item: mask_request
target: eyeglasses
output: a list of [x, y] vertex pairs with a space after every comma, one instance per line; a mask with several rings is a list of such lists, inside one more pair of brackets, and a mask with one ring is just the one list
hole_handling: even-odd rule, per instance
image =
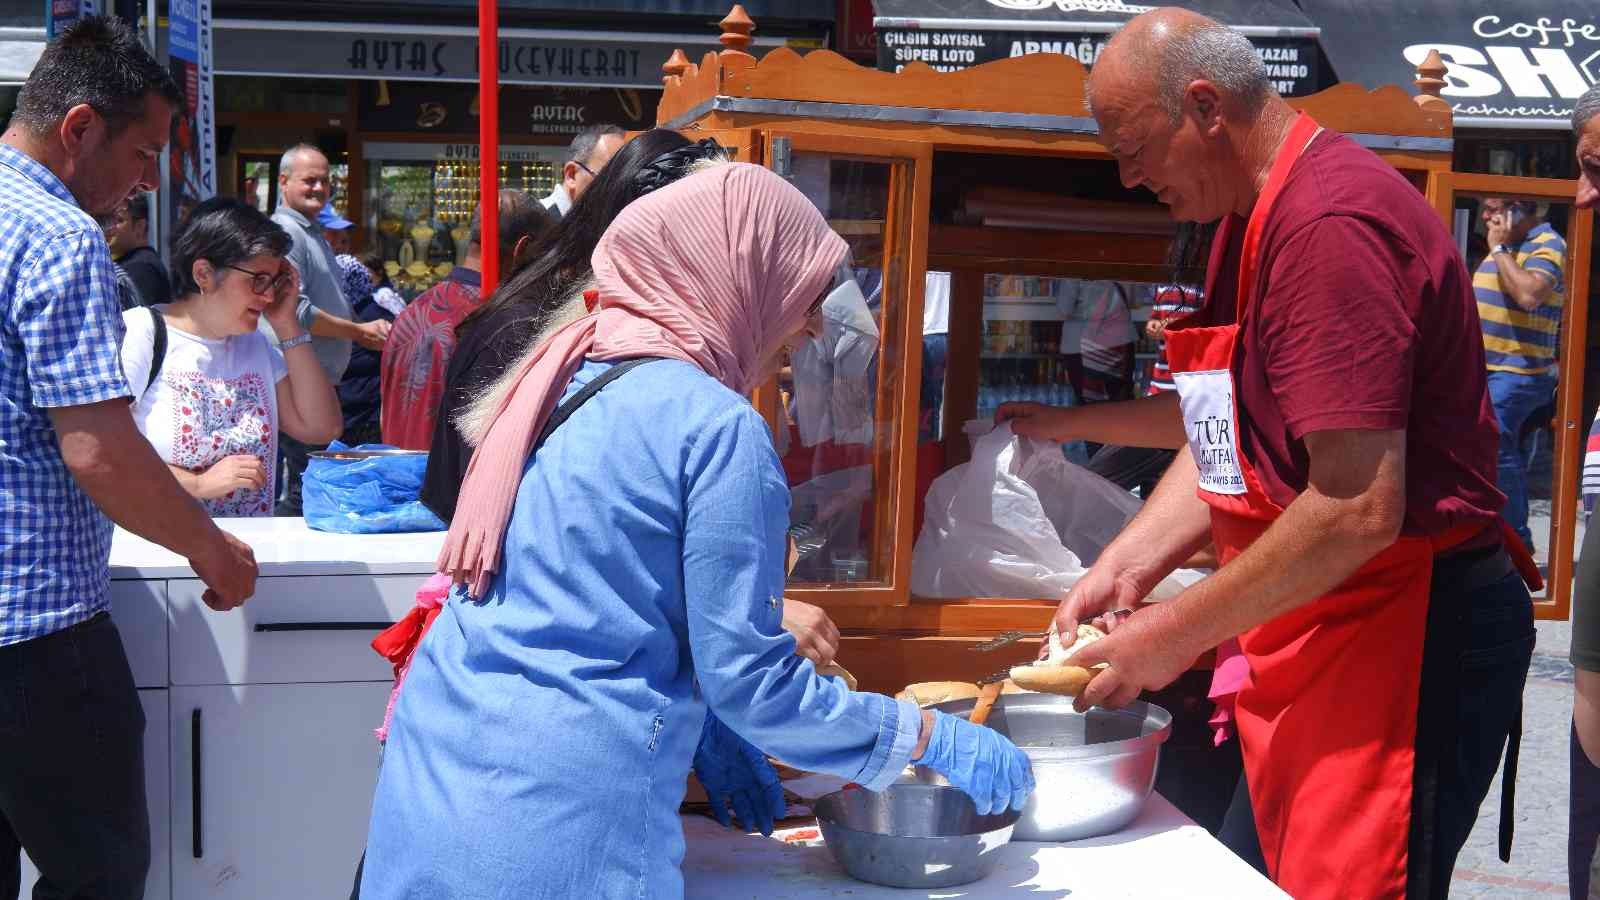
[[572, 160], [575, 164], [592, 178], [597, 177], [596, 173], [583, 162], [578, 160]]
[[276, 275], [270, 273], [258, 272], [235, 265], [228, 265], [224, 267], [251, 276], [250, 287], [254, 294], [263, 296], [273, 293], [290, 279], [291, 275], [287, 269]]
[[817, 315], [825, 304], [828, 298], [836, 288], [836, 285], [831, 285], [823, 291], [808, 309], [806, 313], [807, 319]]

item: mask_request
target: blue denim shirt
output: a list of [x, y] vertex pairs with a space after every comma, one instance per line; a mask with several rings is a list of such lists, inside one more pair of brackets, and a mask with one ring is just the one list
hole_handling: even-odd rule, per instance
[[[849, 692], [839, 680], [819, 677], [781, 625], [789, 493], [765, 423], [747, 402], [687, 363], [665, 360], [646, 364], [604, 388], [552, 435], [524, 472], [498, 575], [481, 603], [453, 596], [422, 643], [397, 705], [374, 806], [362, 895], [369, 900], [405, 897], [679, 897], [684, 843], [676, 813], [708, 703], [729, 726], [766, 751], [800, 768], [835, 774], [878, 790], [892, 782], [909, 761], [921, 719], [915, 707], [878, 695]], [[568, 394], [607, 367], [591, 361], [581, 369]]]

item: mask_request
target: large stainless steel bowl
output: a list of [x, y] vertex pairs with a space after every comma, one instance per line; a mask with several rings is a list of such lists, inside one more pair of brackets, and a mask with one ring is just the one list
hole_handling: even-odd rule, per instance
[[821, 797], [813, 807], [827, 846], [849, 874], [860, 880], [893, 887], [934, 888], [967, 884], [984, 878], [993, 868], [998, 850], [1009, 842], [1020, 813], [1013, 810], [981, 817], [967, 794], [949, 785], [897, 783], [878, 793], [854, 787]]
[[[1024, 808], [1013, 839], [1027, 841], [1071, 841], [1112, 833], [1128, 825], [1138, 816], [1155, 785], [1160, 745], [1171, 735], [1171, 714], [1159, 707], [1139, 700], [1120, 710], [1092, 709], [1084, 715], [1073, 711], [1071, 697], [1027, 692], [1000, 696], [986, 723], [1012, 739], [1030, 758], [1037, 788]], [[966, 718], [976, 701], [969, 699], [935, 705], [935, 709]], [[924, 783], [944, 783], [942, 776], [918, 766], [915, 779]]]

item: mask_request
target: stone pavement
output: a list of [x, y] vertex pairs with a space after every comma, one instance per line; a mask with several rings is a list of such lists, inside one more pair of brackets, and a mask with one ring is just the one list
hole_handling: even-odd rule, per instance
[[[1497, 855], [1500, 785], [1498, 774], [1467, 844], [1459, 856], [1450, 898], [1542, 898], [1567, 896], [1566, 848], [1569, 787], [1568, 762], [1573, 676], [1568, 656], [1572, 631], [1568, 622], [1539, 622], [1535, 654], [1524, 696], [1524, 730], [1516, 795], [1514, 848], [1510, 865], [1502, 863]], [[1548, 502], [1535, 501], [1531, 526], [1541, 544], [1548, 534]]]

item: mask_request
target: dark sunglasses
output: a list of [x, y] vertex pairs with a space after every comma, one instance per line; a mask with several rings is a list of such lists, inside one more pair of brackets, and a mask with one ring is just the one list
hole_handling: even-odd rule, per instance
[[235, 265], [228, 265], [224, 267], [251, 276], [250, 287], [253, 293], [260, 296], [264, 296], [274, 292], [290, 279], [290, 272], [286, 269], [276, 275], [263, 272], [258, 272]]

